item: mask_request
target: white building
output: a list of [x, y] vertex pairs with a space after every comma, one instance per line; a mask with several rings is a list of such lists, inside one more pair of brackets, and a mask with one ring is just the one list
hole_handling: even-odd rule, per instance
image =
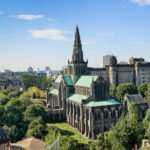
[[110, 57], [111, 59], [112, 55], [104, 55], [106, 56], [101, 56], [101, 60], [100, 67], [103, 68], [107, 65], [109, 65], [110, 61]]

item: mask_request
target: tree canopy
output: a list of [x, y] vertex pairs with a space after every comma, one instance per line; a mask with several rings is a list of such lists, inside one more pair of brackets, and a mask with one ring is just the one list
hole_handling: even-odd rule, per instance
[[24, 112], [24, 116], [25, 120], [30, 122], [39, 117], [42, 117], [45, 122], [47, 121], [47, 113], [43, 105], [39, 104], [31, 104], [31, 105], [27, 107], [26, 111]]
[[21, 75], [21, 80], [22, 80], [24, 84], [26, 89], [30, 88], [31, 87], [36, 87], [40, 89], [47, 90], [45, 89], [50, 88], [51, 84], [51, 79], [49, 77], [47, 78], [48, 77], [38, 76], [34, 74], [29, 74], [25, 73]]
[[122, 83], [118, 86], [117, 86], [116, 90], [116, 94], [115, 95], [118, 99], [122, 101], [126, 93], [127, 94], [137, 94], [138, 92], [137, 87], [132, 83]]
[[139, 94], [140, 93], [144, 98], [146, 93], [146, 92], [148, 89], [147, 85], [148, 87], [148, 83], [144, 83], [142, 84], [138, 87]]

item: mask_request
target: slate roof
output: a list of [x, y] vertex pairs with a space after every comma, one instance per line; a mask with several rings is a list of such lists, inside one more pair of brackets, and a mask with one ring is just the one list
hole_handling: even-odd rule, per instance
[[49, 92], [56, 95], [58, 95], [58, 89], [53, 89]]
[[4, 144], [9, 142], [10, 140], [9, 136], [5, 130], [1, 127], [0, 128], [0, 144]]
[[80, 76], [80, 77], [76, 83], [75, 82], [75, 86], [81, 86], [86, 87], [90, 87], [90, 86], [92, 82], [92, 80], [97, 81], [95, 80], [99, 77], [98, 76], [84, 75]]
[[145, 99], [141, 96], [143, 95], [137, 94], [133, 94], [131, 95], [126, 95], [126, 98], [131, 102], [135, 102], [133, 103], [138, 104], [147, 103], [143, 100]]
[[111, 105], [115, 105], [120, 104], [120, 103], [113, 99], [109, 99], [105, 101], [91, 101], [86, 104], [85, 105], [85, 106], [94, 107], [104, 106]]

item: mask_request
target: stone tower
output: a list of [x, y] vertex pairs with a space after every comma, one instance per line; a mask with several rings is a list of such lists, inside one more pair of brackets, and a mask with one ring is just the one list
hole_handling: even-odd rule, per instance
[[117, 60], [115, 56], [113, 56], [110, 58], [110, 62], [109, 67], [110, 65], [109, 70], [109, 76], [110, 86], [117, 86], [118, 84], [117, 80], [118, 82], [117, 77], [117, 69], [116, 64], [117, 66]]
[[80, 37], [78, 26], [76, 28], [75, 37], [73, 49], [72, 59], [70, 63], [68, 60], [68, 74], [71, 75], [72, 75], [73, 82], [75, 83], [81, 75], [83, 75], [87, 74], [87, 63], [89, 62], [84, 62], [83, 55], [82, 46], [81, 42]]

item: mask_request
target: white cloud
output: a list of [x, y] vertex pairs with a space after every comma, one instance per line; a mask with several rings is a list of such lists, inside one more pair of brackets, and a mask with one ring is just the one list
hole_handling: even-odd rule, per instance
[[0, 15], [1, 15], [5, 12], [0, 11]]
[[43, 30], [28, 30], [28, 32], [32, 34], [32, 37], [36, 38], [40, 38], [44, 39], [53, 40], [65, 41], [69, 41], [69, 39], [64, 35], [70, 32], [66, 31], [65, 31], [58, 29], [45, 29]]
[[135, 3], [139, 5], [139, 6], [150, 5], [150, 0], [129, 0], [133, 3]]
[[103, 36], [110, 37], [115, 36], [115, 33], [113, 32], [107, 32], [103, 34]]
[[20, 15], [11, 15], [10, 17], [16, 18], [19, 19], [30, 20], [39, 19], [45, 17], [42, 15], [38, 15], [26, 14], [22, 14]]

